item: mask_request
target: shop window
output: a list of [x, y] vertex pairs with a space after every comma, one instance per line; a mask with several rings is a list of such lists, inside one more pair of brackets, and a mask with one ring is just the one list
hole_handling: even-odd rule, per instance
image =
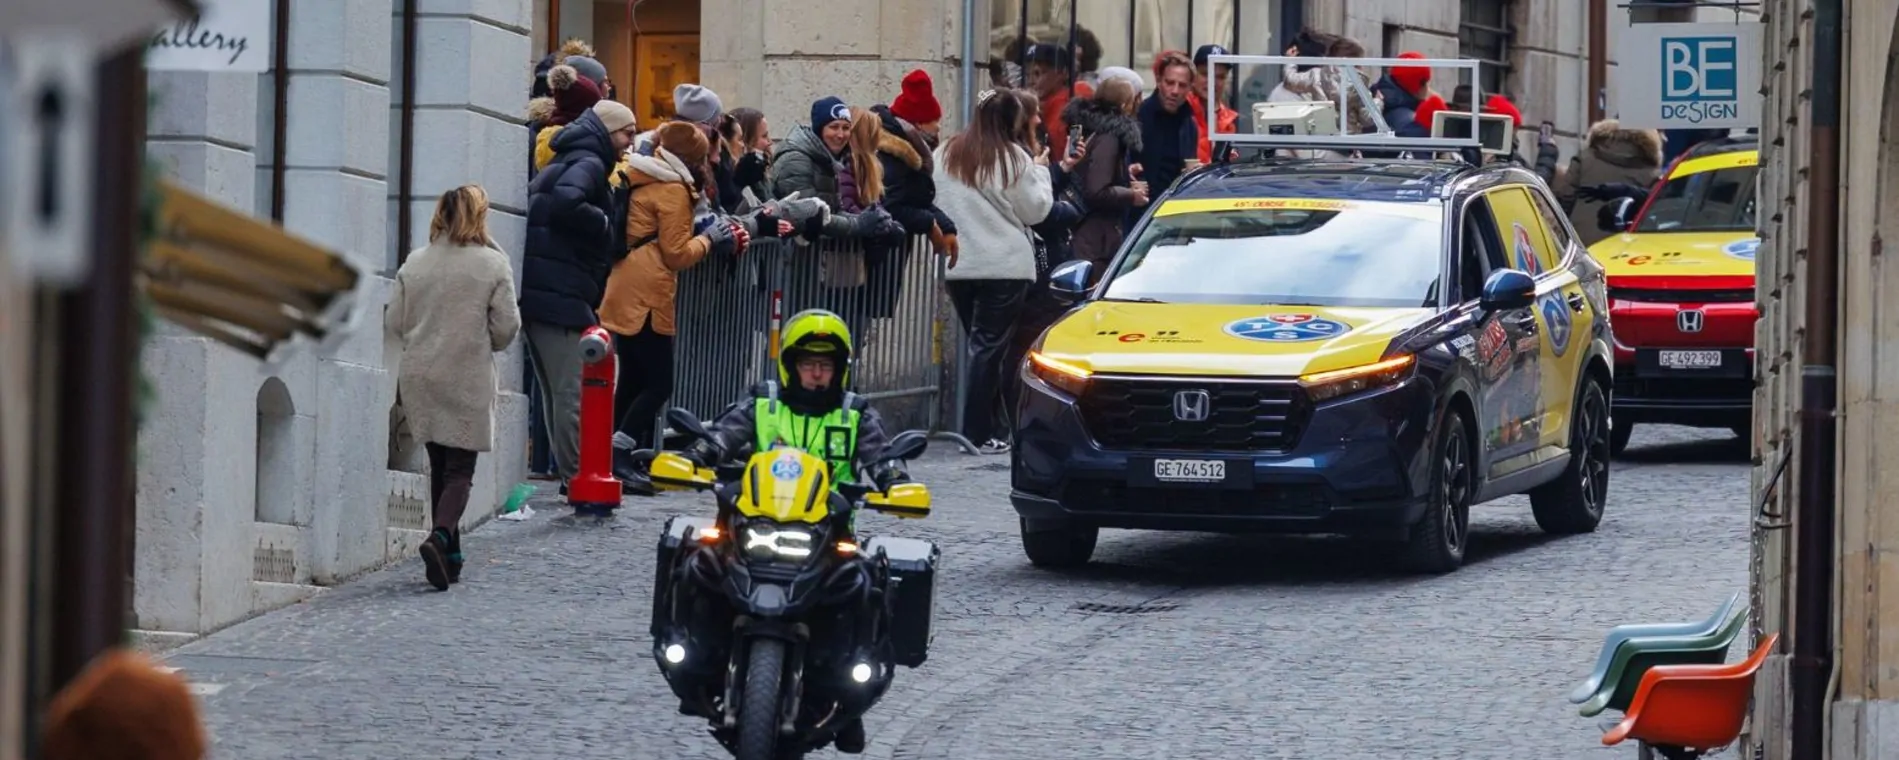
[[1459, 32], [1459, 54], [1461, 58], [1481, 60], [1479, 84], [1485, 96], [1498, 93], [1507, 93], [1512, 56], [1511, 45], [1514, 34], [1512, 22], [1515, 0], [1461, 0], [1462, 15]]

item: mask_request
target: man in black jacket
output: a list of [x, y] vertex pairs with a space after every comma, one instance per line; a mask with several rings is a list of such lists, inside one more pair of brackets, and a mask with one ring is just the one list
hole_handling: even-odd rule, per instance
[[582, 331], [594, 325], [608, 272], [623, 252], [615, 242], [623, 238], [613, 225], [615, 202], [608, 178], [611, 167], [637, 134], [634, 115], [627, 106], [604, 99], [553, 137], [555, 157], [529, 184], [526, 246], [519, 303], [525, 333], [539, 382], [557, 466], [563, 485], [576, 474], [578, 463], [579, 398], [581, 363], [579, 340]]

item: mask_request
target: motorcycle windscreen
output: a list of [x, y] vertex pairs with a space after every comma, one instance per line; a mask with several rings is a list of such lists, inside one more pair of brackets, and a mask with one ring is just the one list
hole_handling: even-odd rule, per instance
[[739, 512], [749, 518], [763, 517], [781, 522], [804, 523], [819, 523], [828, 516], [828, 494], [830, 485], [827, 467], [822, 459], [796, 448], [782, 447], [753, 455], [747, 464], [737, 505]]

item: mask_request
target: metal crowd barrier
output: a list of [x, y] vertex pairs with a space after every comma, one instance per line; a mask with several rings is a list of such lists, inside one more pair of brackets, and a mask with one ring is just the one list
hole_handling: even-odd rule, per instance
[[807, 308], [827, 308], [840, 314], [852, 328], [856, 355], [850, 390], [871, 399], [890, 430], [938, 430], [942, 358], [955, 333], [953, 317], [941, 304], [943, 260], [933, 254], [927, 236], [898, 239], [889, 244], [826, 240], [817, 246], [779, 239], [755, 239], [739, 258], [707, 259], [678, 275], [673, 395], [668, 406], [681, 406], [708, 421], [748, 393], [758, 381], [775, 378], [781, 325], [791, 316]]

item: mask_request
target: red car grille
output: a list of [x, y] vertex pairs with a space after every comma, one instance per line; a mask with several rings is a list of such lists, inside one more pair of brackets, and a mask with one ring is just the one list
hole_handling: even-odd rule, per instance
[[1754, 289], [1690, 290], [1674, 289], [1618, 288], [1612, 287], [1607, 291], [1610, 299], [1650, 303], [1672, 304], [1677, 303], [1751, 303], [1757, 299]]

